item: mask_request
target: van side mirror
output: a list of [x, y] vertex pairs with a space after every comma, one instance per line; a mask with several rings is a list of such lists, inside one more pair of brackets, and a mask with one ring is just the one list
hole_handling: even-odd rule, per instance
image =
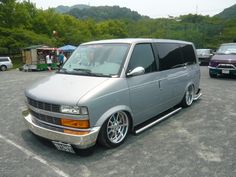
[[142, 67], [137, 67], [135, 68], [131, 71], [127, 73], [127, 76], [131, 77], [129, 76], [134, 76], [141, 75], [145, 73], [145, 69]]

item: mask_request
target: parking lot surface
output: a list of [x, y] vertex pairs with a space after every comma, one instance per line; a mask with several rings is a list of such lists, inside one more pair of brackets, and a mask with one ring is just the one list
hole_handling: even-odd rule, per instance
[[208, 68], [203, 66], [201, 70], [202, 75], [201, 79], [202, 97], [189, 108], [183, 110], [166, 120], [138, 135], [131, 134], [126, 140], [124, 144], [117, 148], [113, 149], [107, 149], [97, 145], [93, 148], [93, 152], [88, 156], [84, 156], [85, 152], [81, 151], [76, 155], [56, 150], [50, 142], [45, 141], [35, 136], [26, 129], [22, 120], [21, 111], [25, 109], [24, 96], [24, 89], [31, 83], [46, 76], [55, 73], [51, 72], [23, 72], [15, 70], [0, 72], [0, 177], [29, 177], [33, 176], [48, 177], [122, 177], [235, 177], [236, 171], [236, 82], [236, 78], [221, 78], [211, 79], [208, 75]]

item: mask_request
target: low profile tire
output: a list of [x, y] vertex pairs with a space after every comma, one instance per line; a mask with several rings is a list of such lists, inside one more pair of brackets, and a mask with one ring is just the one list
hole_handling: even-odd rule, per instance
[[0, 66], [0, 68], [1, 71], [6, 71], [7, 69], [8, 68], [4, 65]]
[[109, 148], [113, 148], [118, 146], [122, 144], [126, 138], [128, 134], [129, 130], [130, 123], [128, 115], [123, 111], [119, 111], [111, 115], [105, 122], [102, 126], [99, 135], [98, 140], [100, 144], [104, 146]]
[[195, 92], [194, 87], [195, 86], [192, 85], [188, 86], [188, 87], [186, 91], [183, 99], [181, 103], [182, 106], [184, 107], [188, 107], [192, 105], [194, 98]]

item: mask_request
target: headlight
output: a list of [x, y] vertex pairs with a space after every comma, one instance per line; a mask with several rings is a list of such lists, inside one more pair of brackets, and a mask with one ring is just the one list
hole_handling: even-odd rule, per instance
[[88, 111], [87, 107], [72, 106], [67, 106], [63, 105], [60, 107], [60, 111], [63, 113], [73, 114], [82, 115], [88, 115]]

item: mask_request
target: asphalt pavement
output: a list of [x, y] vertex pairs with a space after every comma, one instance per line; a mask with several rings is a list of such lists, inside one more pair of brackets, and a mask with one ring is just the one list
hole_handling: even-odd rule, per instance
[[236, 79], [226, 77], [211, 79], [208, 74], [208, 68], [202, 65], [201, 70], [202, 75], [201, 79], [202, 97], [189, 108], [183, 109], [178, 113], [142, 133], [138, 135], [129, 135], [124, 144], [117, 148], [113, 149], [107, 149], [97, 145], [89, 153], [80, 150], [78, 154], [72, 154], [56, 150], [51, 143], [38, 138], [28, 131], [25, 126], [22, 119], [21, 112], [25, 109], [24, 96], [24, 89], [30, 84], [37, 80], [52, 74], [54, 72], [23, 72], [15, 70], [0, 72], [0, 173], [0, 177], [33, 177], [37, 176], [44, 177], [132, 177], [236, 177]]

